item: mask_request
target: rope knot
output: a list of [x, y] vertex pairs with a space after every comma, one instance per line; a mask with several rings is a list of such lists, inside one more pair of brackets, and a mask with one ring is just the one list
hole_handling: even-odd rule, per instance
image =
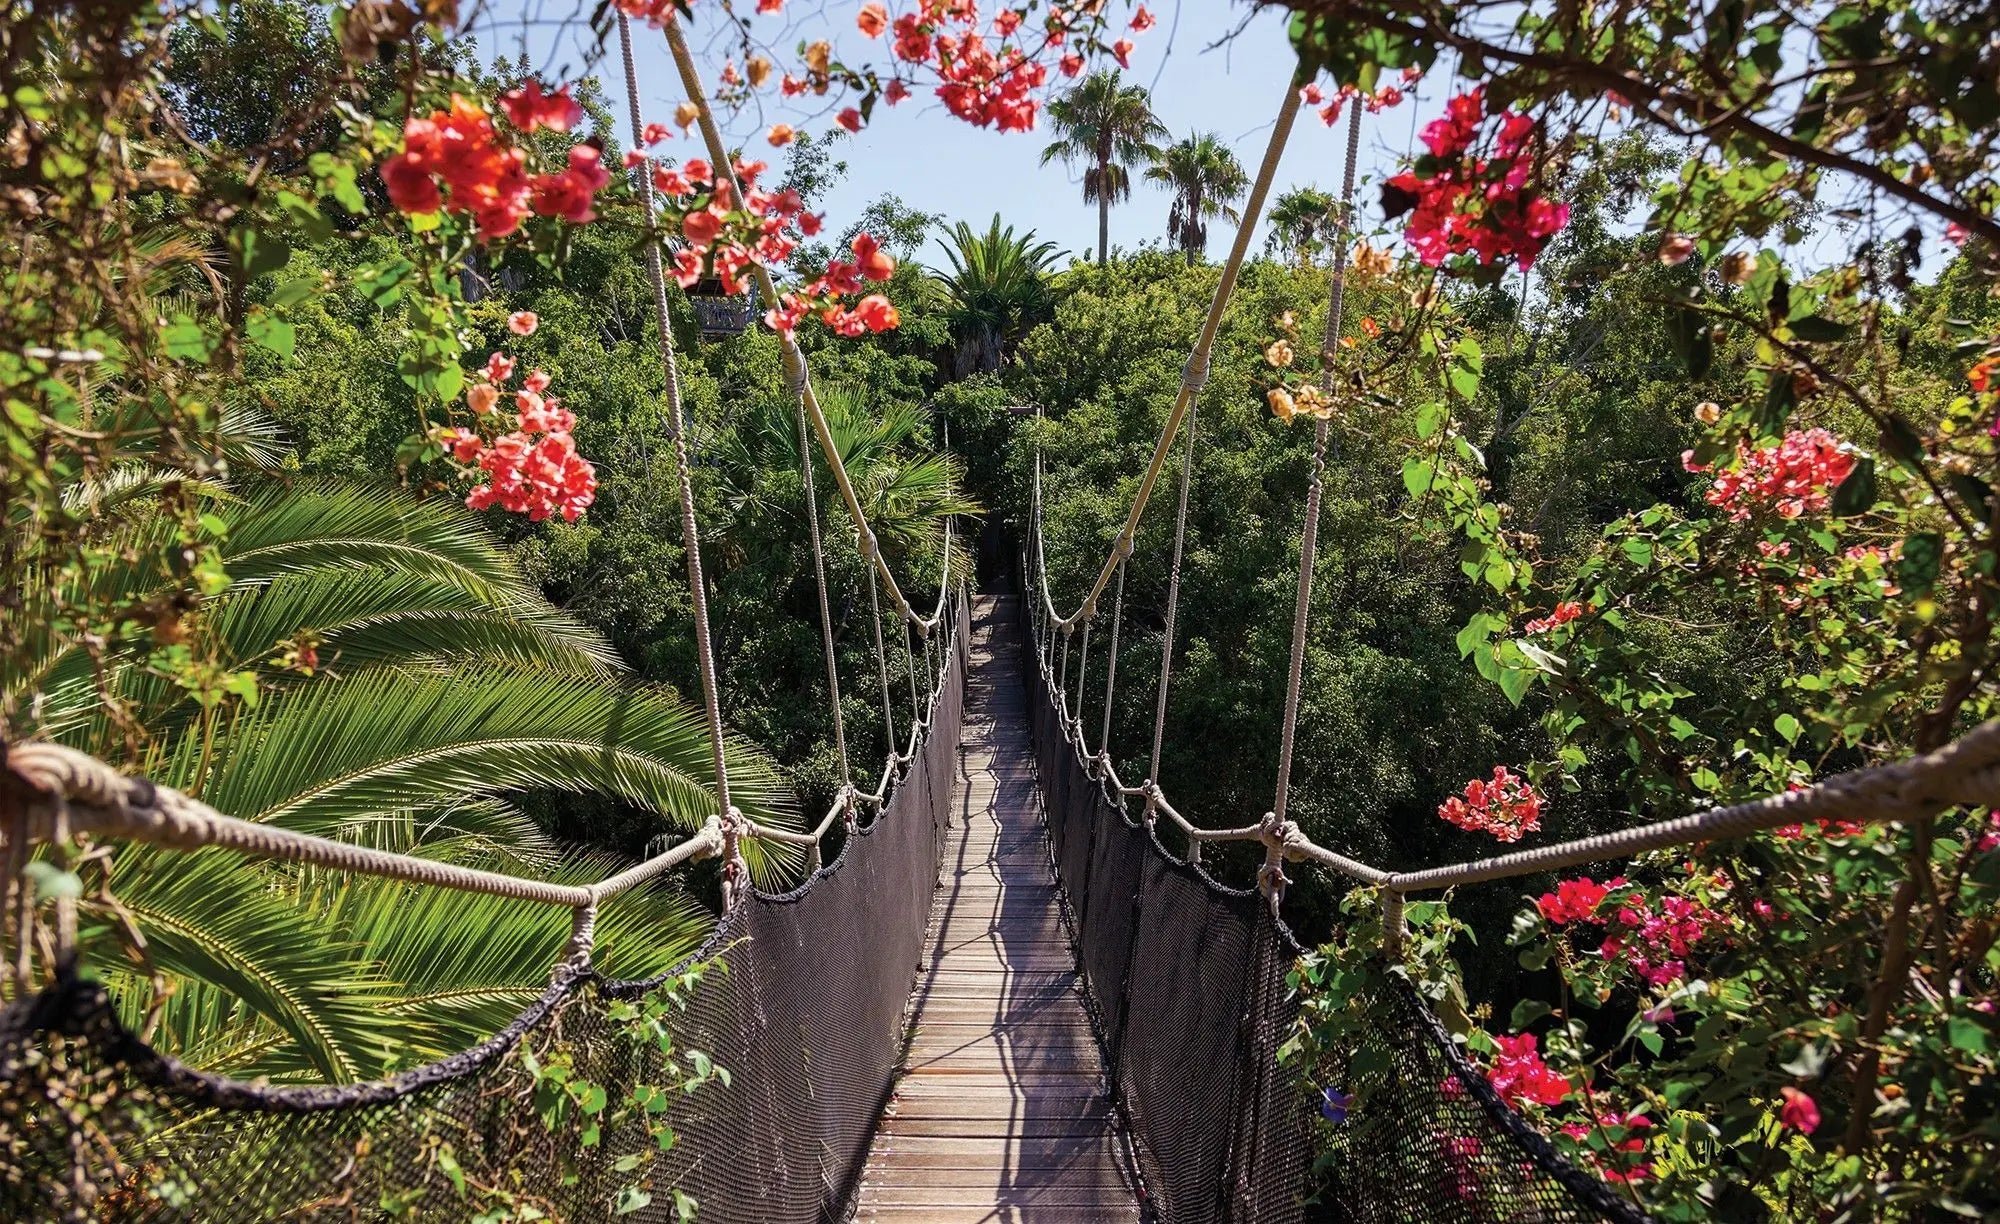
[[1191, 354], [1184, 366], [1182, 376], [1182, 386], [1191, 393], [1199, 393], [1208, 381], [1210, 370], [1208, 353]]
[[864, 558], [872, 562], [879, 555], [879, 540], [872, 530], [864, 528], [860, 531], [857, 542], [857, 546], [860, 553]]
[[1121, 560], [1130, 558], [1134, 551], [1134, 538], [1128, 533], [1121, 533], [1117, 538], [1114, 544], [1114, 552]]

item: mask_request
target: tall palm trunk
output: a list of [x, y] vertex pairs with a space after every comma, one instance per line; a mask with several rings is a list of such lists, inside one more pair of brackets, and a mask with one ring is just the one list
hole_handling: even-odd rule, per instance
[[1101, 193], [1098, 201], [1099, 219], [1099, 240], [1098, 261], [1101, 268], [1108, 264], [1108, 219], [1110, 202], [1108, 196]]

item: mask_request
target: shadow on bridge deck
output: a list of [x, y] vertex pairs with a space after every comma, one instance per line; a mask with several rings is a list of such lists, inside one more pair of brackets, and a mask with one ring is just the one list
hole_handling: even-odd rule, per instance
[[1011, 597], [979, 599], [961, 761], [963, 784], [948, 836], [922, 973], [911, 1004], [913, 1034], [903, 1071], [870, 1153], [856, 1218], [863, 1221], [1004, 1222], [1138, 1221], [1140, 1214], [1129, 1148], [1114, 1124], [1100, 1052], [1090, 1030], [1048, 860], [1018, 660], [1021, 656]]

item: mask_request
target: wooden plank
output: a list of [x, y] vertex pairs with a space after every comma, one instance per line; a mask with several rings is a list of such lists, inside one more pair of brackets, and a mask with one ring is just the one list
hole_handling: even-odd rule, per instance
[[951, 825], [909, 1017], [910, 1042], [905, 1065], [875, 1136], [863, 1179], [857, 1220], [1066, 1224], [1071, 1221], [1138, 1221], [1138, 1196], [1128, 1149], [1109, 1103], [1101, 1057], [1089, 1023], [1038, 805], [1034, 759], [1020, 714], [1023, 699], [1008, 613], [981, 599], [968, 700], [968, 734], [960, 752], [966, 781]]

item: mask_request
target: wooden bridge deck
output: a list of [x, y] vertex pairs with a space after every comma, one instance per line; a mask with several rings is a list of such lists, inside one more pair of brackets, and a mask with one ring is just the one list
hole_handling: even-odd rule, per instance
[[962, 785], [928, 932], [928, 950], [911, 1006], [913, 1036], [900, 1079], [873, 1144], [862, 1183], [857, 1220], [1026, 1224], [1139, 1220], [1138, 1195], [1125, 1136], [1115, 1129], [1100, 1055], [1083, 1007], [1079, 977], [1063, 929], [1043, 834], [1033, 752], [1029, 742], [1012, 597], [979, 599], [961, 753]]

